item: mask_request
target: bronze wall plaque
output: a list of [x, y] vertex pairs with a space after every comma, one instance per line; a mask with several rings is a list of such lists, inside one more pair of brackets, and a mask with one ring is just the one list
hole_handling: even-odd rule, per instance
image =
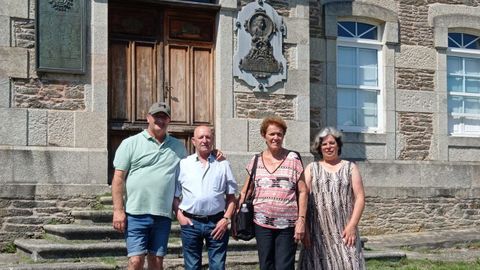
[[36, 0], [36, 63], [37, 71], [72, 73], [84, 73], [86, 64], [86, 17], [85, 0]]

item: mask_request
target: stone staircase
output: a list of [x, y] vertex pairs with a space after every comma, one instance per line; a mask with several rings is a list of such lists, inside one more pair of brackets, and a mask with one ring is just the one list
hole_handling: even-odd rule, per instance
[[[80, 209], [70, 211], [74, 222], [70, 224], [54, 224], [42, 225], [45, 233], [41, 239], [18, 239], [14, 241], [18, 252], [25, 257], [26, 264], [18, 265], [14, 267], [10, 266], [7, 269], [126, 269], [126, 249], [123, 234], [116, 232], [111, 225], [112, 214], [111, 205], [111, 197], [103, 197], [99, 199], [103, 206], [101, 210]], [[228, 269], [249, 269], [258, 264], [256, 252], [256, 241], [252, 240], [248, 242], [238, 241], [231, 239], [229, 245], [229, 250], [227, 262]], [[180, 237], [180, 226], [174, 223], [171, 230], [168, 254], [165, 259], [165, 269], [183, 269], [182, 247]], [[208, 260], [205, 251], [203, 263], [207, 266]]]
[[[100, 200], [101, 210], [78, 209], [70, 211], [74, 222], [70, 224], [49, 224], [43, 226], [44, 234], [41, 239], [18, 239], [14, 242], [17, 248], [17, 252], [25, 258], [22, 263], [4, 268], [0, 265], [0, 270], [5, 269], [25, 270], [30, 269], [99, 269], [126, 269], [127, 260], [125, 244], [123, 235], [113, 230], [111, 223], [112, 214], [111, 205], [111, 197], [102, 197]], [[255, 239], [247, 242], [230, 239], [227, 260], [227, 269], [254, 269], [258, 267], [258, 262]], [[171, 230], [168, 253], [164, 261], [165, 269], [183, 269], [182, 247], [179, 236], [180, 226], [174, 223]], [[391, 254], [366, 252], [366, 258], [387, 259], [394, 259], [405, 255], [399, 254]], [[206, 251], [203, 262], [207, 268], [208, 261]]]

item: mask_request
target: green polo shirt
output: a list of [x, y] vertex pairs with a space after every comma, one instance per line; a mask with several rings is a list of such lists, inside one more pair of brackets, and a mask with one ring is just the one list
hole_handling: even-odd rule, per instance
[[128, 138], [122, 142], [116, 152], [114, 162], [114, 166], [116, 170], [128, 171], [126, 182], [125, 203], [126, 212], [134, 215], [147, 214], [163, 216], [172, 218], [172, 204], [174, 196], [176, 175], [179, 163], [181, 159], [187, 156], [186, 149], [182, 142], [168, 135], [166, 137], [163, 143], [160, 143], [145, 130], [143, 132]]

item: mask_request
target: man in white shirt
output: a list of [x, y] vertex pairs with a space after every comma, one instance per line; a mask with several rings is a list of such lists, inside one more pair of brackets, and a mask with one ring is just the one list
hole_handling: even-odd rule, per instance
[[209, 269], [225, 269], [226, 252], [229, 238], [228, 227], [235, 210], [235, 193], [237, 189], [237, 184], [234, 178], [228, 160], [219, 161], [215, 160], [215, 156], [211, 155], [213, 143], [213, 137], [211, 129], [206, 126], [200, 126], [195, 129], [192, 141], [196, 149], [195, 153], [180, 161], [180, 167], [173, 207], [178, 221], [181, 226], [181, 234], [185, 266], [186, 270], [201, 269], [202, 263], [202, 252], [204, 238], [208, 249]]

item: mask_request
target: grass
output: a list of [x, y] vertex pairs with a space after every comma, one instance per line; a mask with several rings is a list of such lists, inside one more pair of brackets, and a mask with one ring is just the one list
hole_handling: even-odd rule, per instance
[[13, 242], [9, 242], [7, 243], [2, 247], [1, 252], [2, 253], [16, 253], [16, 246]]
[[397, 261], [393, 261], [367, 260], [367, 269], [372, 270], [387, 270], [391, 269], [400, 270], [480, 270], [480, 259], [474, 262], [445, 262], [441, 261], [419, 260], [402, 259]]

